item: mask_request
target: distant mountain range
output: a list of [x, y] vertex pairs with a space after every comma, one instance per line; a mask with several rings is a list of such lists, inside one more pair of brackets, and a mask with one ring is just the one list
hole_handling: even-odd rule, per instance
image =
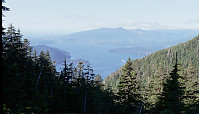
[[125, 29], [121, 27], [117, 28], [103, 28], [86, 31], [80, 32], [75, 33], [63, 36], [61, 36], [61, 41], [67, 41], [86, 43], [90, 43], [102, 45], [107, 45], [122, 46], [126, 46], [143, 47], [156, 50], [161, 48], [162, 49], [166, 47], [169, 47], [176, 44], [187, 41], [191, 38], [198, 35], [199, 34], [199, 30], [190, 30], [186, 29], [182, 30], [150, 30], [132, 29], [134, 30]]

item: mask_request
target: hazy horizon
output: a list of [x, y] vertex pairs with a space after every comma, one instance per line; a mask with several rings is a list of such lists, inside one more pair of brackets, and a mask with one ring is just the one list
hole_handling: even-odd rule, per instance
[[83, 0], [85, 1], [75, 0], [71, 1], [65, 0], [54, 1], [50, 0], [36, 0], [32, 1], [24, 0], [17, 1], [13, 0], [6, 0], [6, 2], [4, 5], [10, 8], [10, 12], [5, 12], [6, 17], [2, 18], [4, 19], [3, 26], [6, 27], [11, 23], [17, 28], [19, 28], [24, 33], [52, 33], [56, 34], [65, 33], [71, 33], [90, 30], [100, 28], [113, 28], [122, 27], [126, 29], [184, 29], [199, 29], [199, 17], [198, 13], [199, 7], [198, 8], [199, 1], [195, 0], [174, 0], [176, 1], [169, 0], [165, 1], [153, 0], [148, 1], [146, 0], [141, 1], [135, 0], [116, 1], [114, 0], [104, 1], [106, 0], [97, 1]]
[[[150, 30], [154, 31], [158, 30], [162, 31], [161, 30], [165, 31], [164, 30], [172, 31], [173, 30], [173, 31], [178, 30], [190, 30], [199, 31], [199, 29], [182, 29], [184, 28], [180, 29], [141, 29], [142, 28], [129, 29], [122, 27], [101, 27], [103, 28], [98, 28], [92, 29], [82, 30], [70, 32], [66, 31], [67, 32], [47, 32], [37, 31], [39, 32], [31, 31], [28, 32], [26, 30], [25, 32], [21, 31], [22, 34], [26, 36], [42, 36], [46, 37], [47, 36], [52, 37], [56, 37], [54, 36], [59, 37], [64, 35], [68, 35], [81, 32], [90, 31], [99, 29], [108, 28], [116, 29], [117, 28], [122, 28], [128, 30], [142, 30], [146, 31]], [[20, 27], [19, 29], [21, 30]]]

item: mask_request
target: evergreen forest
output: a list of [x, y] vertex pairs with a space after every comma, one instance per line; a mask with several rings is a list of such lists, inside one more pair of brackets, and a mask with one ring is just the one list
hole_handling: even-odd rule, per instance
[[[157, 107], [157, 103], [162, 106], [162, 97], [166, 97], [170, 95], [173, 97], [178, 95], [176, 94], [180, 94], [179, 99], [181, 99], [180, 101], [184, 105], [179, 107], [184, 107], [184, 113], [191, 113], [198, 112], [199, 106], [198, 104], [199, 100], [199, 60], [199, 35], [191, 40], [172, 47], [155, 52], [148, 56], [138, 59], [131, 61], [130, 58], [126, 64], [115, 72], [113, 73], [104, 80], [103, 83], [105, 85], [105, 89], [110, 89], [116, 93], [121, 92], [121, 86], [125, 86], [123, 81], [126, 77], [129, 82], [133, 78], [136, 83], [137, 92], [138, 92], [141, 98], [140, 100], [143, 102], [143, 110], [149, 113]], [[172, 94], [163, 95], [170, 91], [168, 89], [174, 89]], [[135, 73], [126, 75], [126, 69]], [[176, 81], [168, 85], [168, 83], [175, 78]], [[175, 83], [179, 83], [179, 87], [172, 85]], [[182, 92], [179, 93], [174, 93], [178, 91], [177, 88]], [[171, 105], [168, 100], [166, 105]], [[165, 108], [165, 111], [168, 111], [170, 109]], [[175, 77], [172, 77], [174, 74], [175, 70]], [[173, 107], [172, 111], [174, 109], [177, 107]], [[174, 103], [173, 100], [169, 100]], [[169, 87], [167, 89], [165, 87]], [[172, 112], [167, 112], [170, 113]], [[173, 112], [176, 113], [178, 112]]]
[[[125, 65], [103, 80], [99, 74], [94, 74], [94, 70], [91, 65], [85, 65], [81, 61], [77, 66], [64, 60], [61, 72], [57, 72], [55, 66], [55, 62], [51, 61], [51, 57], [49, 51], [43, 52], [37, 52], [37, 50], [33, 50], [28, 39], [23, 37], [20, 30], [15, 28], [16, 27], [12, 24], [6, 28], [2, 27], [1, 50], [2, 69], [1, 74], [1, 80], [2, 86], [1, 99], [2, 101], [1, 108], [4, 114], [31, 113], [69, 113], [114, 114], [185, 114], [194, 114], [199, 113], [199, 36], [197, 36], [191, 40], [175, 46], [155, 52], [150, 55], [140, 59], [132, 60], [129, 58]], [[2, 6], [2, 16], [5, 11], [11, 10], [5, 6]], [[6, 1], [2, 0], [2, 4]]]

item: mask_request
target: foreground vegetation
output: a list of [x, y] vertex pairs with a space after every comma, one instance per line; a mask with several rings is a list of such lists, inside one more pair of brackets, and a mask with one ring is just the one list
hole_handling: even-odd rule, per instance
[[[76, 67], [71, 63], [67, 63], [67, 60], [63, 61], [63, 68], [60, 73], [56, 71], [54, 63], [51, 59], [49, 52], [39, 52], [38, 55], [36, 50], [33, 51], [28, 39], [22, 37], [20, 30], [16, 30], [12, 24], [6, 29], [2, 28], [1, 54], [3, 73], [2, 71], [3, 98], [3, 106], [2, 104], [3, 113], [106, 113], [110, 114], [133, 113], [166, 113], [170, 114], [175, 113], [199, 113], [199, 65], [199, 35], [190, 41], [165, 50], [159, 51], [141, 59], [132, 61], [129, 59], [123, 67], [115, 73], [108, 77], [107, 77], [103, 83], [100, 75], [95, 75], [91, 66], [89, 65], [85, 66], [81, 61]], [[5, 7], [2, 7], [2, 11], [9, 9]]]

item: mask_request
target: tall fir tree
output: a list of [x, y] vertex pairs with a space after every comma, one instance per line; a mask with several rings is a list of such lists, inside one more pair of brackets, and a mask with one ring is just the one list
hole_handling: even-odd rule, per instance
[[171, 72], [169, 77], [167, 79], [163, 86], [163, 90], [158, 102], [156, 106], [155, 114], [156, 113], [173, 113], [178, 114], [183, 113], [183, 109], [184, 105], [183, 103], [184, 85], [178, 81], [182, 79], [182, 76], [179, 75], [178, 61], [177, 56], [177, 52], [176, 54], [175, 65], [173, 66], [174, 68]]
[[16, 30], [14, 26], [11, 24], [8, 28], [3, 39], [3, 54], [2, 56], [3, 58], [4, 74], [2, 75], [3, 79], [3, 84], [5, 88], [3, 92], [4, 94], [5, 99], [4, 103], [14, 111], [16, 111], [20, 112], [25, 110], [25, 108], [24, 107], [32, 105], [32, 102], [27, 102], [27, 100], [21, 100], [24, 99], [32, 99], [33, 93], [34, 95], [33, 88], [34, 88], [32, 84], [33, 83], [35, 79], [33, 73], [31, 73], [33, 68], [33, 66], [31, 58], [29, 54], [28, 55], [28, 50], [31, 50], [29, 45], [26, 41], [22, 41], [22, 36], [19, 30]]
[[126, 113], [132, 113], [137, 111], [138, 103], [138, 98], [139, 96], [137, 92], [137, 83], [138, 85], [136, 78], [136, 74], [133, 68], [132, 67], [132, 62], [129, 58], [125, 65], [124, 66], [122, 70], [123, 71], [123, 75], [120, 78], [119, 85], [119, 89], [118, 94], [120, 98], [120, 103], [124, 106], [122, 107], [126, 110], [123, 111]]

